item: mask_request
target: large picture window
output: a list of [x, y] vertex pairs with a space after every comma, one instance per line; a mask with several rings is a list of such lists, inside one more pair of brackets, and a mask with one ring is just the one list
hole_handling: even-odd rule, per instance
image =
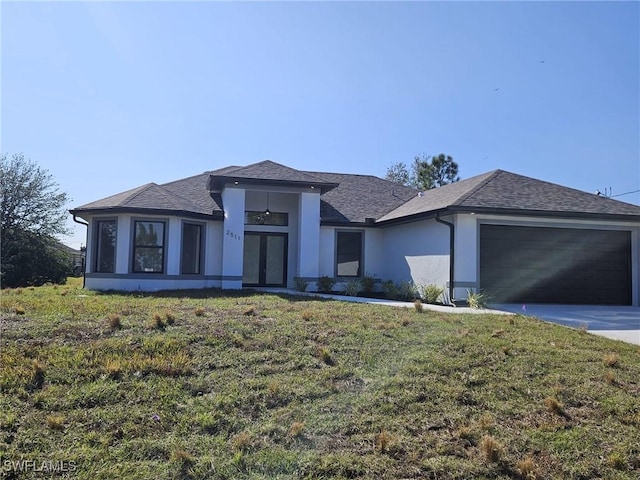
[[337, 232], [336, 243], [336, 275], [339, 277], [360, 277], [362, 274], [362, 232]]
[[201, 274], [202, 242], [202, 225], [198, 224], [184, 223], [182, 229], [181, 274]]
[[101, 273], [114, 273], [115, 269], [115, 256], [116, 234], [116, 220], [110, 220], [108, 221], [98, 221], [96, 225], [97, 234], [95, 264], [95, 271]]
[[134, 221], [133, 271], [137, 273], [163, 273], [164, 267], [164, 247], [165, 237], [164, 233], [165, 227], [165, 223], [156, 221]]

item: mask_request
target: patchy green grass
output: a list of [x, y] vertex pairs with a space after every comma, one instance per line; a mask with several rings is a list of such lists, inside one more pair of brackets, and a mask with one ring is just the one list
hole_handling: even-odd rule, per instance
[[70, 476], [83, 479], [262, 478], [427, 478], [450, 479], [477, 478], [639, 478], [640, 469], [640, 351], [637, 347], [519, 316], [457, 315], [246, 292], [228, 293], [212, 290], [148, 294], [96, 293], [82, 290], [74, 278], [65, 286], [1, 291], [0, 464], [5, 478], [49, 478], [32, 468], [18, 469], [19, 461], [72, 462]]

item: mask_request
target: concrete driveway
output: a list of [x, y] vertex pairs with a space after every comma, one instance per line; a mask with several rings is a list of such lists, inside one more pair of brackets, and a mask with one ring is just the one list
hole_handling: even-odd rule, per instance
[[586, 327], [588, 332], [602, 336], [635, 344], [640, 345], [640, 308], [627, 306], [600, 306], [578, 305], [556, 305], [528, 304], [524, 306], [520, 304], [501, 304], [491, 305], [492, 309], [528, 315], [547, 321], [575, 328]]

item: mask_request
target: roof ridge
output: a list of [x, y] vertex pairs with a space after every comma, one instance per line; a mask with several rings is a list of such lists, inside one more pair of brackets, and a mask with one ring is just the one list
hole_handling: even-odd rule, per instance
[[144, 184], [139, 187], [134, 188], [131, 194], [124, 198], [121, 204], [125, 204], [134, 199], [141, 194], [154, 186], [158, 185], [154, 182], [150, 182], [146, 184]]
[[[471, 196], [492, 181], [501, 173], [505, 172], [499, 168], [479, 176], [487, 175], [487, 178], [471, 189], [465, 193], [461, 194], [455, 201], [450, 204], [454, 205], [461, 204], [465, 201]], [[474, 179], [471, 177], [469, 180]]]
[[182, 195], [174, 192], [167, 188], [162, 185], [156, 185], [161, 191], [161, 192], [166, 199], [171, 202], [174, 206], [179, 207], [179, 205], [176, 205], [169, 196], [173, 196], [182, 200], [194, 207], [198, 207], [198, 205], [189, 198]]

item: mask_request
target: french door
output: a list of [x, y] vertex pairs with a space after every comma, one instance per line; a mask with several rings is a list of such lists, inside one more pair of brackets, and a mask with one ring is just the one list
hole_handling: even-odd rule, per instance
[[245, 232], [244, 241], [243, 272], [243, 286], [261, 286], [284, 287], [287, 281], [287, 253], [288, 235], [284, 233], [254, 232]]

